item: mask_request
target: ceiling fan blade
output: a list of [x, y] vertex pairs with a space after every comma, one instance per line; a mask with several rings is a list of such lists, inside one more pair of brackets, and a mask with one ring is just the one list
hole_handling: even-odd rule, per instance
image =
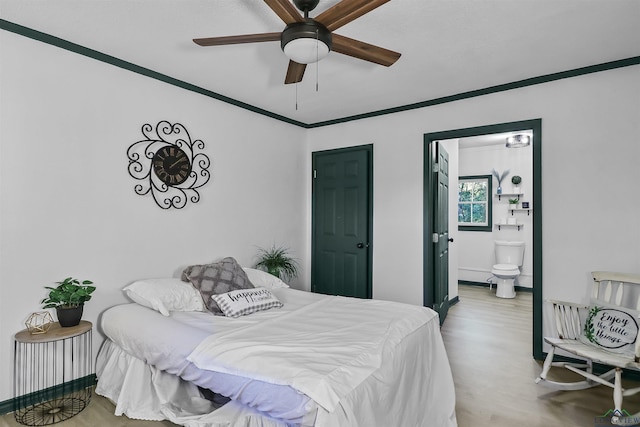
[[264, 0], [267, 5], [287, 24], [290, 24], [296, 22], [304, 22], [304, 17], [300, 13], [296, 7], [288, 0]]
[[332, 51], [367, 61], [386, 66], [389, 66], [393, 64], [400, 58], [401, 54], [387, 49], [343, 36], [332, 34]]
[[195, 43], [201, 46], [211, 46], [224, 45], [248, 43], [274, 41], [279, 41], [281, 37], [281, 32], [274, 32], [272, 33], [249, 34], [245, 35], [228, 36], [204, 38], [192, 39]]
[[326, 10], [317, 16], [315, 20], [323, 24], [329, 31], [333, 31], [384, 4], [391, 0], [343, 0], [332, 7]]
[[306, 64], [301, 64], [294, 61], [290, 60], [285, 79], [285, 84], [289, 84], [301, 82], [306, 68]]

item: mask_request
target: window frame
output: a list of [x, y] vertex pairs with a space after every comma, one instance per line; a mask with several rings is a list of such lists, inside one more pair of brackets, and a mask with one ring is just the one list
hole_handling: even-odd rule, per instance
[[[493, 176], [489, 174], [487, 175], [481, 175], [459, 176], [458, 179], [458, 190], [461, 181], [487, 181], [487, 225], [474, 225], [466, 223], [462, 225], [458, 222], [458, 231], [468, 231], [493, 232], [493, 226], [492, 222], [493, 220], [492, 211], [493, 199], [492, 186]], [[457, 202], [458, 210], [460, 202], [459, 197], [459, 191], [458, 193]]]

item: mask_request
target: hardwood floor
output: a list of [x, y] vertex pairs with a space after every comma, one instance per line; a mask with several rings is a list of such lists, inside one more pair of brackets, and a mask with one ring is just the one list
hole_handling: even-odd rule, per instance
[[[533, 360], [531, 344], [532, 293], [518, 292], [516, 299], [501, 299], [495, 297], [495, 290], [471, 286], [460, 286], [460, 302], [452, 307], [442, 330], [450, 361], [456, 387], [458, 423], [460, 427], [508, 427], [515, 426], [538, 427], [600, 427], [610, 424], [596, 423], [596, 418], [612, 408], [612, 390], [606, 387], [599, 387], [585, 391], [555, 392], [533, 382], [540, 370], [540, 362]], [[106, 399], [95, 394], [87, 409], [75, 417], [57, 424], [62, 427], [148, 427], [175, 426], [171, 423], [135, 420], [113, 416], [114, 406]], [[20, 426], [14, 419], [12, 413], [0, 417], [0, 427], [13, 427]], [[624, 407], [633, 413], [640, 410], [638, 398], [626, 398]], [[412, 427], [408, 426], [384, 426], [389, 427]]]
[[[602, 386], [587, 390], [566, 392], [552, 390], [534, 382], [541, 370], [541, 363], [532, 359], [532, 293], [518, 292], [515, 299], [503, 299], [495, 297], [495, 288], [491, 291], [486, 288], [474, 286], [460, 286], [460, 302], [451, 308], [442, 329], [442, 333], [452, 369], [456, 390], [458, 423], [460, 427], [505, 427], [509, 426], [546, 427], [556, 426], [569, 427], [597, 427], [609, 425], [596, 418], [613, 408], [612, 389]], [[579, 376], [560, 368], [553, 368], [549, 379], [567, 378], [572, 379]], [[623, 407], [633, 414], [640, 409], [638, 399], [632, 397], [624, 400]]]
[[[114, 406], [110, 401], [103, 397], [93, 393], [92, 399], [88, 406], [81, 412], [77, 415], [65, 421], [54, 424], [52, 426], [69, 427], [101, 427], [105, 426], [112, 427], [168, 427], [177, 425], [167, 421], [153, 421], [133, 420], [123, 416], [114, 416]], [[13, 414], [6, 414], [0, 418], [0, 427], [25, 427], [15, 421]]]

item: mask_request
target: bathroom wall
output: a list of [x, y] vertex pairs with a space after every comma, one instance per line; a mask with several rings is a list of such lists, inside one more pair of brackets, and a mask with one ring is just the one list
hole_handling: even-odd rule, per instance
[[[529, 216], [524, 212], [517, 212], [513, 215], [522, 226], [519, 231], [516, 227], [494, 227], [492, 232], [458, 231], [451, 227], [457, 235], [455, 240], [458, 256], [458, 280], [478, 282], [485, 282], [492, 276], [490, 270], [495, 261], [494, 252], [494, 240], [525, 241], [525, 256], [521, 275], [517, 279], [516, 285], [529, 288], [533, 286], [533, 231], [532, 224], [535, 207], [532, 203], [533, 173], [532, 168], [532, 146], [520, 148], [506, 148], [504, 144], [483, 145], [481, 141], [475, 142], [470, 146], [462, 145], [459, 150], [459, 176], [491, 174], [493, 168], [501, 174], [506, 170], [510, 171], [502, 182], [503, 194], [512, 192], [511, 176], [518, 175], [522, 177], [521, 187], [522, 201], [528, 201], [533, 210]], [[512, 216], [507, 210], [509, 205], [508, 197], [504, 196], [499, 199], [496, 195], [497, 179], [493, 178], [492, 198], [493, 206], [493, 224], [499, 223]]]

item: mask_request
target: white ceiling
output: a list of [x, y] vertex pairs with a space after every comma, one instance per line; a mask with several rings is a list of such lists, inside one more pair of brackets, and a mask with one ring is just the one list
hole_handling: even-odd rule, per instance
[[[640, 0], [393, 0], [337, 30], [336, 33], [400, 52], [402, 57], [389, 68], [333, 53], [316, 65], [308, 65], [303, 82], [297, 85], [283, 85], [288, 61], [276, 42], [210, 47], [199, 47], [190, 40], [194, 38], [281, 31], [285, 25], [262, 0], [0, 0], [0, 18], [98, 51], [192, 84], [233, 99], [305, 123], [314, 123], [401, 106], [552, 73], [623, 59], [640, 56]], [[321, 0], [312, 16], [335, 4], [339, 0]], [[320, 87], [316, 93], [316, 78]]]

